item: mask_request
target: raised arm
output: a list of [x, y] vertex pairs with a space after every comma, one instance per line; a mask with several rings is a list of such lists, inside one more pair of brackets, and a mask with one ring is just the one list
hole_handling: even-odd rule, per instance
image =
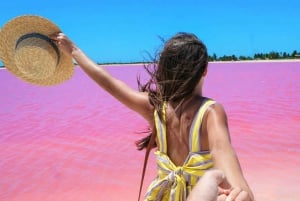
[[206, 123], [208, 136], [209, 146], [212, 156], [215, 168], [223, 171], [226, 176], [228, 183], [232, 189], [230, 196], [234, 201], [236, 197], [240, 198], [235, 200], [241, 200], [250, 201], [254, 200], [253, 195], [243, 175], [239, 162], [238, 158], [232, 146], [230, 141], [230, 137], [227, 120], [227, 117], [223, 107], [219, 104], [215, 104], [208, 110]]
[[113, 96], [122, 103], [142, 116], [148, 121], [151, 122], [153, 118], [152, 116], [153, 114], [152, 109], [153, 109], [148, 99], [148, 95], [133, 89], [122, 81], [117, 79], [110, 74], [103, 68], [95, 63], [68, 38], [65, 34], [61, 33], [57, 33], [50, 36], [51, 39], [56, 42], [58, 46], [63, 53], [71, 55], [78, 64], [86, 73], [89, 77], [93, 79], [96, 83]]

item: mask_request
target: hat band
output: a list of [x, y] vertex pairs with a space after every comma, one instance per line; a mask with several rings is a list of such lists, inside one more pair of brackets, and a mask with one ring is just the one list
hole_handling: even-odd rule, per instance
[[26, 39], [34, 37], [34, 38], [38, 38], [43, 40], [47, 42], [52, 46], [55, 51], [57, 55], [57, 64], [55, 65], [58, 65], [60, 58], [60, 53], [58, 48], [54, 42], [48, 37], [44, 35], [37, 33], [28, 33], [30, 34], [26, 34], [22, 36], [18, 39], [16, 43], [15, 50], [17, 49], [19, 44]]

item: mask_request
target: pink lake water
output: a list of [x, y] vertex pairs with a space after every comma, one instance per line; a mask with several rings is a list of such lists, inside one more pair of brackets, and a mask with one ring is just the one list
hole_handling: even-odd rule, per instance
[[[87, 77], [77, 66], [73, 79], [54, 87], [38, 87], [23, 82], [13, 76], [3, 68], [0, 72], [0, 201], [100, 201], [137, 200], [138, 190], [142, 169], [144, 153], [136, 151], [134, 141], [142, 136], [136, 132], [142, 131], [147, 128], [146, 122], [134, 113], [117, 102]], [[223, 104], [228, 116], [232, 143], [238, 155], [244, 174], [258, 201], [300, 201], [300, 62], [251, 62], [247, 63], [209, 63], [209, 73], [205, 82], [204, 94], [215, 99]], [[110, 72], [136, 89], [136, 76], [144, 71], [141, 66], [135, 65], [106, 67]], [[145, 181], [144, 190], [156, 174], [155, 161], [151, 155]]]

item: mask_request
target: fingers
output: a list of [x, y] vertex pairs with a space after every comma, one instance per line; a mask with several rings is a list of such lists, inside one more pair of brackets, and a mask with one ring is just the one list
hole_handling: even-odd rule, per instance
[[249, 195], [248, 192], [244, 191], [240, 188], [236, 187], [238, 188], [233, 188], [229, 194], [226, 200], [227, 201], [243, 201], [248, 200]]
[[63, 37], [67, 36], [63, 33], [61, 32], [55, 32], [51, 34], [50, 33], [49, 38]]
[[218, 195], [222, 195], [222, 194], [226, 195], [230, 195], [229, 194], [231, 190], [230, 189], [226, 189], [219, 187], [218, 190]]
[[63, 33], [60, 32], [57, 32], [50, 34], [48, 37], [55, 42], [57, 41], [59, 36], [61, 36], [59, 35]]
[[57, 32], [55, 33], [54, 33], [50, 35], [49, 36], [49, 37], [57, 46], [61, 44], [61, 42], [58, 37], [60, 33], [61, 32]]
[[218, 201], [226, 201], [227, 196], [223, 194], [222, 195], [218, 195], [217, 200]]
[[62, 41], [69, 41], [69, 40], [65, 34], [61, 32], [55, 32], [57, 33], [50, 34], [49, 37], [51, 40], [58, 44], [61, 44]]

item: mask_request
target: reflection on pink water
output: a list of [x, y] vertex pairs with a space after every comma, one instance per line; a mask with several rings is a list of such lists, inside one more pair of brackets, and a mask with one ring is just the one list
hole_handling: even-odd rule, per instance
[[[0, 91], [0, 201], [22, 201], [26, 200], [35, 201], [56, 201], [137, 200], [138, 190], [144, 154], [135, 150], [134, 141], [142, 137], [135, 132], [144, 130], [147, 126], [145, 121], [116, 101], [91, 81], [87, 77], [78, 67], [74, 76], [70, 81], [55, 87], [38, 87], [27, 84], [14, 77], [5, 70], [0, 70], [0, 80], [2, 84]], [[256, 196], [257, 200], [272, 201], [276, 200], [295, 201], [300, 200], [299, 186], [300, 180], [300, 111], [300, 62], [277, 62], [263, 63], [211, 63], [205, 85], [204, 93], [220, 102], [224, 105], [228, 115], [233, 145], [236, 149], [245, 175]], [[113, 66], [107, 68], [111, 73], [136, 88], [136, 76], [144, 70], [139, 66]], [[155, 163], [151, 157], [145, 183], [145, 187], [155, 175]]]

